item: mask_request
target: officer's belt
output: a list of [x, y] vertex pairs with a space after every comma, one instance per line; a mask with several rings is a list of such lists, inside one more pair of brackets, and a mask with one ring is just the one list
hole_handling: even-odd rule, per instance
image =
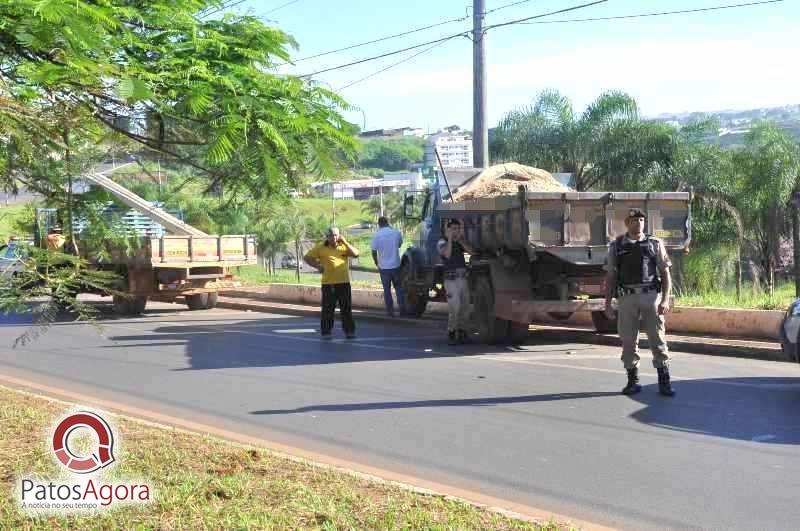
[[635, 294], [641, 294], [650, 292], [655, 291], [660, 291], [658, 284], [653, 284], [653, 285], [637, 287], [629, 287], [621, 286], [620, 289], [624, 295]]

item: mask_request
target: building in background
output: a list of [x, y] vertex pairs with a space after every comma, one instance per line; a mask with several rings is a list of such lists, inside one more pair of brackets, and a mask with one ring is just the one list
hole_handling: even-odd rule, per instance
[[423, 185], [423, 179], [420, 172], [387, 172], [383, 178], [358, 179], [343, 181], [334, 181], [311, 183], [311, 188], [318, 194], [336, 199], [348, 199], [365, 200], [381, 193], [399, 192], [408, 189], [421, 189]]
[[361, 132], [358, 137], [365, 139], [371, 139], [380, 138], [384, 139], [389, 138], [416, 137], [422, 138], [424, 135], [424, 130], [420, 128], [402, 127], [404, 128], [386, 129], [381, 129]]
[[439, 165], [436, 159], [435, 150], [438, 150], [442, 163], [445, 168], [467, 168], [472, 167], [473, 163], [472, 138], [471, 134], [461, 130], [453, 130], [453, 128], [448, 128], [448, 130], [431, 135], [426, 139], [425, 152], [425, 166], [434, 168]]

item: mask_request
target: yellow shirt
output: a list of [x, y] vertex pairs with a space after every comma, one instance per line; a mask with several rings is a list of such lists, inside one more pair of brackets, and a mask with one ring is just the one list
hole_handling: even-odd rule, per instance
[[337, 245], [333, 247], [328, 246], [323, 243], [319, 243], [306, 254], [306, 257], [316, 259], [323, 269], [321, 284], [338, 284], [350, 282], [349, 271], [349, 262], [348, 258], [350, 255], [346, 246], [342, 244]]

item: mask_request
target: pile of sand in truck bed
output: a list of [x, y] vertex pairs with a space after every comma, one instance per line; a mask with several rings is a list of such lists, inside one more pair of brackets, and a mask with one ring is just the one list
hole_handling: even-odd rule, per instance
[[517, 194], [519, 185], [526, 185], [529, 191], [550, 191], [563, 192], [570, 191], [570, 188], [564, 186], [548, 172], [541, 169], [514, 163], [506, 163], [492, 166], [483, 170], [460, 186], [453, 194], [454, 201], [488, 198]]

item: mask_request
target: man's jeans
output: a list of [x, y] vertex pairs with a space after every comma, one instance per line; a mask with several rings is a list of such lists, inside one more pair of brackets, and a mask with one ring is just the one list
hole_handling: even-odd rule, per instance
[[393, 269], [380, 269], [380, 276], [384, 293], [384, 299], [387, 312], [392, 313], [394, 312], [394, 305], [391, 291], [391, 287], [393, 283], [397, 297], [397, 301], [401, 312], [405, 306], [405, 294], [403, 289], [400, 284], [400, 268]]

